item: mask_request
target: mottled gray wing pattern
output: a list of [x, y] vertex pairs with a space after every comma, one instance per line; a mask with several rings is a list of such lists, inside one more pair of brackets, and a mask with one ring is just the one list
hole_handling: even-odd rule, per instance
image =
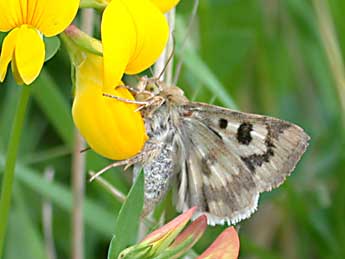
[[244, 113], [201, 103], [190, 103], [179, 107], [182, 122], [179, 131], [183, 143], [185, 160], [181, 162], [182, 166], [178, 181], [179, 183], [177, 194], [177, 209], [182, 210], [197, 205], [201, 212], [208, 213], [209, 224], [227, 223], [235, 223], [250, 216], [252, 212], [256, 209], [259, 193], [270, 190], [280, 185], [291, 172], [306, 149], [309, 136], [298, 126], [281, 120], [263, 116]]

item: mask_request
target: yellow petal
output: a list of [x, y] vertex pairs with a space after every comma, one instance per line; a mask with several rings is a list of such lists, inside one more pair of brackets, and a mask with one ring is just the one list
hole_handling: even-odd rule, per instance
[[[76, 94], [73, 105], [72, 111], [74, 122], [92, 149], [103, 156], [111, 159], [118, 160], [126, 159], [136, 154], [142, 149], [143, 145], [147, 138], [144, 125], [143, 120], [139, 112], [134, 111], [137, 107], [102, 95], [103, 77], [103, 61], [101, 57], [91, 54], [87, 54], [86, 58], [76, 69]], [[120, 89], [116, 90], [112, 89], [109, 93], [128, 99], [133, 99], [132, 95], [125, 89]]]
[[151, 2], [153, 2], [160, 10], [160, 11], [164, 13], [168, 11], [178, 4], [180, 0], [151, 0]]
[[9, 63], [12, 59], [16, 45], [19, 29], [15, 28], [6, 36], [3, 42], [2, 49], [0, 57], [0, 82], [4, 81], [6, 75], [7, 69]]
[[0, 31], [8, 31], [13, 28], [19, 25], [23, 24], [23, 18], [22, 14], [23, 14], [22, 10], [21, 0], [0, 0], [0, 8], [1, 12], [0, 19]]
[[114, 87], [116, 83], [120, 81], [132, 53], [134, 53], [136, 41], [136, 33], [132, 17], [125, 5], [119, 0], [112, 0], [105, 10], [103, 14], [101, 28], [103, 48], [104, 64], [104, 90], [108, 92], [108, 90]]
[[150, 0], [127, 0], [125, 2], [131, 12], [137, 32], [136, 48], [126, 68], [125, 73], [134, 74], [141, 72], [151, 66], [158, 58], [162, 52], [167, 42], [169, 34], [169, 28], [165, 17], [155, 5]]
[[31, 22], [29, 24], [33, 26], [43, 33], [44, 35], [48, 37], [56, 35], [63, 31], [73, 20], [77, 12], [79, 5], [79, 0], [30, 0], [28, 6], [28, 18]]
[[27, 27], [28, 26], [22, 26], [19, 30], [15, 51], [15, 60], [19, 75], [22, 79], [25, 84], [30, 84], [36, 79], [40, 72], [43, 66], [45, 55], [45, 50], [44, 43], [39, 33], [36, 29]]
[[148, 0], [112, 0], [103, 15], [102, 22], [102, 36], [104, 59], [104, 67], [105, 91], [110, 88], [114, 87], [116, 82], [120, 80], [124, 72], [131, 74], [136, 74], [150, 67], [158, 58], [165, 46], [168, 38], [169, 30], [167, 22], [164, 16], [155, 5]]

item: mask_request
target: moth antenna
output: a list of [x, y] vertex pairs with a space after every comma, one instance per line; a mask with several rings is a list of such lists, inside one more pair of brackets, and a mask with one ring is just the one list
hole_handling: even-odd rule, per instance
[[162, 70], [158, 76], [157, 78], [159, 81], [165, 72], [169, 64], [173, 58], [175, 53], [175, 42], [176, 44], [175, 38], [173, 34], [171, 34], [172, 36], [172, 48], [171, 53], [170, 53], [166, 63], [165, 64]]
[[[199, 4], [199, 0], [195, 0], [188, 26], [187, 30], [182, 42], [181, 47], [180, 53], [183, 54], [184, 50], [185, 49], [188, 37], [191, 32], [192, 26], [194, 22], [198, 10]], [[183, 63], [183, 61], [182, 54], [179, 62], [176, 67], [175, 74], [173, 81], [173, 85], [176, 85], [177, 82], [180, 74]]]

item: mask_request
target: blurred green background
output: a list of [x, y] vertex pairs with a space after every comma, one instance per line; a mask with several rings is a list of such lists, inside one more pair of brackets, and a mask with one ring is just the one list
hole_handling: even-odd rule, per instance
[[[290, 121], [302, 126], [311, 137], [310, 146], [291, 177], [278, 189], [261, 196], [258, 211], [249, 219], [238, 224], [241, 243], [240, 258], [345, 258], [345, 174], [344, 170], [345, 72], [342, 56], [345, 50], [345, 0], [201, 0], [198, 12], [184, 48], [181, 52], [194, 1], [182, 0], [176, 10], [177, 15], [175, 32], [176, 50], [175, 65], [182, 56], [184, 61], [178, 83], [190, 99], [211, 103], [243, 111], [269, 115]], [[72, 258], [71, 231], [72, 198], [71, 173], [74, 142], [74, 130], [70, 111], [73, 98], [69, 59], [66, 50], [62, 47], [54, 58], [47, 62], [40, 76], [31, 87], [32, 97], [30, 101], [16, 172], [16, 178], [5, 253], [5, 259], [25, 258], [30, 259], [52, 258], [47, 255], [46, 250], [49, 243], [46, 233], [52, 220], [53, 242], [57, 258]], [[115, 219], [121, 204], [97, 182], [87, 183], [85, 189], [84, 219], [85, 223], [85, 259], [105, 258], [114, 228]], [[0, 88], [0, 173], [2, 173], [8, 140], [20, 89], [14, 82], [10, 74]], [[112, 170], [103, 176], [119, 190], [125, 193], [129, 190], [131, 177], [120, 170]], [[110, 162], [91, 151], [87, 151], [86, 169], [97, 171]], [[221, 231], [222, 227], [210, 228], [194, 249], [196, 253], [203, 251]], [[176, 215], [168, 204], [168, 218]], [[50, 205], [52, 209], [52, 217], [46, 212]], [[52, 171], [54, 176], [51, 181], [47, 177]], [[99, 20], [94, 26], [99, 30]], [[46, 211], [42, 217], [43, 206]]]

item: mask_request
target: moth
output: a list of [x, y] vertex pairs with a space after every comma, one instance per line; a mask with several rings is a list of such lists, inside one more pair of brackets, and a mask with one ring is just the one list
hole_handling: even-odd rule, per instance
[[[161, 201], [172, 186], [174, 187], [176, 210], [184, 211], [193, 206], [197, 206], [199, 214], [206, 214], [210, 225], [221, 224], [234, 224], [249, 217], [257, 208], [260, 193], [271, 190], [281, 185], [285, 179], [294, 169], [308, 145], [309, 136], [299, 126], [279, 119], [236, 111], [208, 104], [188, 101], [182, 90], [175, 86], [169, 86], [155, 78], [141, 80], [138, 89], [128, 87], [136, 97], [135, 103], [139, 104], [149, 138], [140, 153], [126, 160], [116, 162], [101, 170], [98, 175], [112, 167], [123, 165], [127, 167], [134, 165], [134, 173], [144, 170], [144, 213], [151, 212], [157, 203]], [[103, 94], [124, 101], [132, 102], [107, 94]]]

